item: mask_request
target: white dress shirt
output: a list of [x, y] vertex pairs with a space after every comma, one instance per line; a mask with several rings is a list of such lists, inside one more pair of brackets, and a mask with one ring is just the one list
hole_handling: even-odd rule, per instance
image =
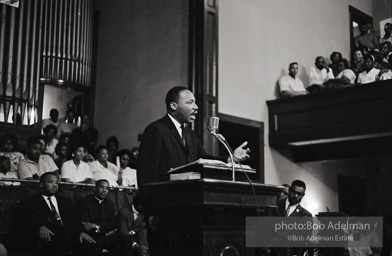
[[368, 72], [364, 71], [358, 75], [358, 79], [357, 83], [360, 84], [365, 84], [375, 82], [378, 75], [380, 71], [379, 69], [373, 68]]

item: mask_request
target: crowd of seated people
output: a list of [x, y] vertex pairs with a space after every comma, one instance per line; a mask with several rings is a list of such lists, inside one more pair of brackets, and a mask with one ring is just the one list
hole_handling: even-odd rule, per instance
[[[60, 180], [69, 182], [80, 183], [93, 183], [97, 180], [101, 179], [105, 179], [109, 181], [111, 187], [133, 187], [137, 188], [137, 182], [135, 166], [131, 166], [131, 160], [136, 157], [130, 150], [126, 149], [119, 150], [119, 140], [114, 136], [109, 137], [106, 142], [106, 146], [102, 145], [96, 147], [98, 131], [90, 126], [90, 121], [88, 115], [83, 115], [80, 127], [75, 124], [76, 128], [70, 130], [62, 129], [60, 134], [57, 129], [61, 129], [64, 122], [58, 119], [58, 112], [55, 108], [50, 111], [50, 118], [43, 121], [43, 134], [28, 138], [26, 148], [22, 150], [23, 153], [17, 151], [18, 145], [18, 139], [16, 135], [12, 134], [6, 134], [1, 138], [0, 151], [0, 178], [39, 179], [45, 172], [53, 172], [59, 175]], [[74, 119], [73, 111], [67, 111], [67, 120]]]
[[[75, 202], [71, 202], [68, 198], [58, 195], [59, 186], [57, 173], [51, 172], [46, 172], [39, 177], [40, 191], [36, 194], [23, 200], [16, 206], [10, 222], [13, 227], [9, 234], [10, 239], [6, 241], [7, 249], [15, 255], [37, 255], [44, 256], [55, 255], [59, 256], [78, 255], [88, 255], [92, 256], [107, 255], [134, 255], [149, 256], [147, 236], [141, 202], [136, 194], [132, 203], [119, 210], [118, 215], [115, 211], [114, 202], [107, 198], [110, 187], [109, 181], [103, 179], [95, 181], [94, 194], [88, 195]], [[81, 159], [83, 147], [74, 150], [80, 155], [75, 159]], [[82, 160], [78, 163], [82, 165]], [[2, 249], [6, 250], [3, 245]]]
[[[145, 225], [139, 203], [134, 199], [134, 204], [126, 205], [124, 209], [119, 209], [118, 216], [114, 209], [114, 203], [106, 198], [109, 188], [133, 188], [138, 189], [135, 165], [137, 158], [137, 148], [132, 150], [119, 148], [119, 141], [114, 135], [108, 138], [105, 145], [97, 145], [98, 131], [90, 126], [90, 121], [88, 115], [82, 115], [80, 127], [73, 122], [74, 114], [73, 110], [68, 111], [65, 119], [59, 118], [57, 109], [51, 109], [49, 118], [43, 121], [42, 134], [30, 137], [27, 141], [25, 148], [20, 148], [16, 134], [5, 134], [0, 141], [0, 186], [18, 186], [22, 183], [11, 179], [39, 180], [41, 191], [38, 195], [22, 200], [15, 209], [20, 209], [17, 222], [24, 223], [21, 229], [15, 228], [10, 232], [17, 236], [18, 246], [6, 245], [13, 251], [23, 250], [36, 255], [100, 255], [106, 251], [110, 251], [114, 255], [149, 255]], [[95, 194], [82, 199], [74, 205], [67, 199], [57, 195], [58, 181], [72, 183], [95, 184]], [[57, 211], [55, 218], [51, 221], [52, 213]], [[50, 202], [41, 199], [47, 199], [52, 198]]]
[[361, 25], [361, 34], [355, 40], [357, 48], [354, 49], [353, 59], [350, 67], [348, 60], [339, 52], [334, 51], [330, 56], [331, 63], [328, 65], [323, 56], [317, 56], [314, 65], [309, 68], [308, 73], [308, 86], [305, 87], [300, 79], [296, 77], [298, 70], [298, 63], [294, 62], [289, 65], [289, 73], [279, 79], [279, 88], [282, 97], [289, 97], [301, 95], [309, 93], [318, 93], [325, 90], [342, 88], [355, 85], [371, 83], [380, 80], [385, 80], [392, 79], [392, 45], [391, 40], [392, 23], [387, 23], [384, 28], [385, 32], [385, 36], [377, 39], [373, 32], [369, 32], [368, 25]]

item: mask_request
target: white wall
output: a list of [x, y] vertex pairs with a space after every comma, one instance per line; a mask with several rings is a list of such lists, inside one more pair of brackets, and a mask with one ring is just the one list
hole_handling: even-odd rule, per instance
[[138, 136], [150, 122], [164, 115], [165, 111], [164, 99], [167, 89], [177, 85], [187, 86], [188, 58], [188, 7], [186, 1], [176, 0], [145, 0], [141, 1], [131, 0], [118, 0], [114, 1], [98, 0], [94, 2], [95, 6], [100, 12], [100, 18], [98, 48], [98, 65], [95, 108], [95, 125], [99, 132], [99, 143], [104, 143], [109, 136], [114, 135], [119, 138], [121, 148], [128, 148], [139, 145]]
[[366, 160], [342, 162], [343, 161], [296, 164], [268, 146], [268, 112], [266, 101], [276, 99], [276, 84], [279, 77], [286, 73], [289, 63], [293, 61], [299, 62], [299, 77], [307, 84], [306, 72], [309, 66], [313, 64], [316, 56], [320, 55], [328, 59], [331, 51], [341, 51], [344, 57], [349, 57], [350, 44], [349, 37], [349, 4], [372, 16], [372, 0], [341, 0], [337, 1], [323, 0], [294, 0], [290, 1], [280, 0], [221, 0], [219, 4], [219, 112], [232, 115], [264, 122], [265, 126], [265, 182], [271, 184], [289, 183], [294, 179], [303, 179], [308, 185], [307, 194], [304, 199], [304, 205], [309, 202], [317, 202], [321, 208], [314, 211], [325, 210], [324, 205], [334, 211], [338, 210], [336, 174], [363, 176], [367, 169], [371, 168]]

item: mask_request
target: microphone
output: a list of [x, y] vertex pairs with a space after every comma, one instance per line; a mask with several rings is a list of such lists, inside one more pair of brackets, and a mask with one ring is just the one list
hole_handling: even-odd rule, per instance
[[216, 132], [218, 130], [219, 126], [219, 118], [217, 117], [211, 116], [213, 117], [209, 117], [207, 127], [208, 130], [212, 132]]
[[235, 181], [235, 172], [234, 159], [234, 155], [228, 143], [224, 137], [220, 134], [215, 132], [218, 130], [219, 126], [219, 118], [217, 117], [211, 116], [213, 117], [209, 117], [208, 121], [207, 128], [210, 132], [218, 141], [222, 143], [222, 144], [226, 149], [229, 154], [232, 165], [232, 181]]
[[216, 133], [219, 128], [219, 118], [214, 116], [210, 117], [209, 117], [208, 121], [207, 128], [213, 136], [215, 136], [218, 140], [222, 140], [222, 141], [226, 142], [226, 139], [221, 134], [217, 133]]

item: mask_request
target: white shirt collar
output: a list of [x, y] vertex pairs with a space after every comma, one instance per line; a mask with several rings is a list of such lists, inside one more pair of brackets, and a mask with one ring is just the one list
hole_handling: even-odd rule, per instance
[[100, 199], [95, 196], [94, 195], [95, 199], [99, 202], [100, 205], [105, 199]]
[[298, 203], [294, 205], [290, 205], [288, 198], [287, 200], [286, 198], [285, 209], [286, 211], [289, 206], [290, 206], [290, 213], [293, 211], [291, 209], [294, 209], [300, 204]]
[[175, 126], [180, 136], [181, 138], [182, 136], [182, 124], [181, 124], [174, 118], [169, 114], [167, 114], [170, 118]]

